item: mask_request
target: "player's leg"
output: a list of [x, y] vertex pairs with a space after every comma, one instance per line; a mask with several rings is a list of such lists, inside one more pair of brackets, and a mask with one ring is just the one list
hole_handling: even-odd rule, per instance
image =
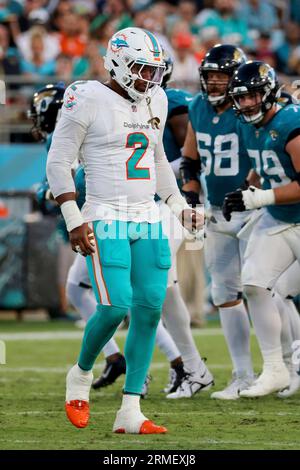
[[274, 287], [275, 294], [279, 300], [278, 308], [282, 318], [283, 314], [288, 320], [290, 331], [290, 336], [286, 356], [285, 361], [289, 369], [291, 378], [290, 385], [284, 390], [278, 393], [278, 396], [282, 398], [290, 397], [300, 389], [300, 374], [299, 363], [294, 364], [293, 358], [295, 351], [299, 348], [300, 332], [300, 318], [299, 313], [292, 299], [292, 298], [300, 294], [300, 265], [298, 261], [295, 261], [278, 279]]
[[163, 236], [161, 224], [139, 224], [140, 239], [135, 240], [132, 233], [131, 255], [132, 263], [131, 277], [133, 290], [133, 297], [129, 328], [125, 346], [125, 354], [127, 369], [122, 406], [118, 412], [113, 428], [114, 432], [139, 433], [160, 433], [167, 432], [165, 428], [155, 425], [144, 416], [140, 409], [140, 396], [145, 378], [151, 362], [155, 341], [156, 331], [161, 315], [162, 305], [166, 294], [168, 270], [171, 264], [170, 252], [167, 238]]
[[[69, 271], [66, 286], [67, 297], [70, 303], [74, 306], [86, 323], [96, 310], [97, 306], [96, 298], [93, 292], [87, 266], [86, 259], [78, 253]], [[111, 338], [105, 346], [104, 346], [102, 351], [106, 360], [106, 365], [104, 370], [100, 377], [93, 382], [93, 388], [96, 389], [114, 383], [117, 378], [126, 372], [126, 365], [124, 356], [120, 352], [119, 348], [114, 338]]]
[[84, 427], [88, 424], [89, 410], [89, 393], [93, 378], [92, 369], [98, 355], [114, 333], [126, 314], [132, 300], [132, 292], [130, 279], [131, 257], [129, 242], [127, 238], [120, 238], [120, 228], [124, 223], [116, 221], [109, 225], [109, 236], [105, 229], [105, 222], [100, 221], [92, 223], [96, 242], [96, 252], [87, 258], [89, 274], [97, 301], [96, 311], [88, 320], [85, 330], [78, 362], [69, 372], [67, 378], [66, 407], [67, 414], [71, 422], [78, 427]]
[[210, 273], [212, 282], [211, 293], [213, 302], [218, 308], [222, 327], [233, 365], [232, 382], [223, 390], [214, 392], [211, 398], [222, 399], [239, 399], [238, 391], [250, 385], [253, 380], [253, 372], [250, 348], [250, 324], [247, 312], [242, 297], [241, 271], [242, 259], [241, 241], [237, 238], [236, 234], [242, 225], [243, 219], [240, 214], [236, 214], [230, 224], [224, 222], [220, 211], [214, 210], [211, 219], [207, 224], [207, 235], [204, 250], [206, 265]]
[[239, 395], [245, 397], [262, 396], [283, 389], [289, 385], [290, 379], [288, 370], [283, 362], [281, 340], [281, 319], [276, 305], [272, 297], [271, 289], [280, 275], [292, 264], [295, 258], [292, 251], [282, 235], [282, 233], [270, 234], [271, 229], [276, 227], [277, 222], [266, 211], [254, 227], [247, 246], [242, 274], [242, 278], [248, 301], [249, 310], [263, 358], [263, 372], [249, 389], [242, 391]]
[[[182, 387], [175, 389], [175, 382], [166, 398], [175, 398], [190, 397], [195, 393], [210, 386], [213, 382], [213, 377], [202, 360], [193, 338], [190, 326], [190, 315], [181, 294], [177, 280], [176, 256], [186, 234], [178, 220], [171, 212], [167, 206], [164, 204], [160, 206], [160, 210], [162, 217], [162, 224], [164, 232], [168, 235], [172, 259], [172, 265], [168, 275], [168, 286], [167, 293], [163, 307], [163, 318], [167, 328], [176, 344], [182, 356], [184, 367], [174, 366], [173, 378], [180, 384], [179, 380], [180, 376], [186, 383], [182, 383]], [[185, 370], [189, 374], [184, 374]]]

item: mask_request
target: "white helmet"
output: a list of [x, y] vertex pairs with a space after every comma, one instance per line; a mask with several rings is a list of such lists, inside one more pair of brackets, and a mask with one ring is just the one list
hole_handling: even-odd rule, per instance
[[[163, 75], [165, 68], [162, 49], [157, 39], [151, 32], [135, 27], [131, 27], [119, 31], [113, 35], [108, 44], [106, 55], [104, 58], [104, 66], [109, 72], [111, 76], [128, 94], [134, 101], [138, 102], [147, 96], [148, 93], [153, 87], [161, 84]], [[135, 80], [141, 80], [146, 82], [145, 91], [138, 91], [135, 87]], [[150, 66], [151, 68], [151, 79], [147, 79], [143, 77], [143, 72]]]

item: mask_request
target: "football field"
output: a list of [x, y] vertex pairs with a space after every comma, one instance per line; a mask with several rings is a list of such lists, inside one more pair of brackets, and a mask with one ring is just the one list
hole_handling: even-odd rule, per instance
[[[79, 449], [128, 450], [145, 449], [149, 450], [216, 449], [300, 449], [300, 392], [289, 399], [282, 400], [275, 395], [259, 399], [241, 399], [234, 402], [223, 402], [210, 399], [210, 392], [202, 392], [190, 399], [167, 400], [162, 390], [168, 381], [168, 362], [156, 348], [151, 369], [152, 378], [148, 397], [142, 403], [142, 410], [147, 417], [168, 428], [168, 434], [158, 436], [116, 435], [111, 432], [115, 414], [121, 402], [121, 392], [124, 376], [120, 377], [114, 385], [97, 391], [90, 391], [91, 417], [89, 427], [78, 430], [67, 421], [64, 410], [65, 376], [68, 369], [77, 359], [82, 331], [66, 323], [13, 322], [0, 321], [0, 337], [6, 344], [6, 365], [0, 365], [0, 449]], [[231, 372], [230, 362], [221, 330], [216, 326], [194, 331], [196, 341], [202, 356], [207, 357], [207, 363], [215, 377], [215, 389], [222, 388], [229, 379]], [[256, 372], [260, 370], [261, 361], [255, 339], [252, 334], [252, 347]], [[126, 331], [120, 330], [117, 335], [118, 344], [123, 348]], [[94, 371], [95, 376], [102, 371], [104, 362], [101, 355]]]

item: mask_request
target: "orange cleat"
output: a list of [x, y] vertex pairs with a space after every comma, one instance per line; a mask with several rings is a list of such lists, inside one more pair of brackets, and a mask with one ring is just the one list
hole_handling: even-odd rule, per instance
[[87, 426], [88, 425], [89, 417], [89, 404], [87, 401], [79, 400], [72, 400], [70, 401], [65, 403], [65, 408], [68, 419], [70, 420], [73, 425], [79, 428], [83, 428]]
[[[147, 420], [142, 423], [142, 424], [139, 431], [139, 434], [162, 434], [167, 433], [167, 428], [166, 428], [162, 426], [155, 425], [151, 420]], [[126, 432], [125, 428], [119, 428], [114, 431], [116, 433], [125, 434]]]
[[140, 429], [139, 434], [163, 434], [168, 432], [167, 428], [157, 425], [150, 420], [147, 420], [143, 422]]

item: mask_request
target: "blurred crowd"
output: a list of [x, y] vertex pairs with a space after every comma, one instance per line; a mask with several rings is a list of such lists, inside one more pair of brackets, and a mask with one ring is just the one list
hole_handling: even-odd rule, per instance
[[104, 81], [107, 77], [102, 58], [105, 53], [108, 40], [115, 31], [133, 25], [147, 29], [155, 33], [164, 47], [174, 59], [173, 85], [195, 91], [199, 88], [198, 67], [207, 50], [215, 44], [220, 42], [241, 45], [247, 52], [250, 58], [265, 60], [279, 72], [282, 81], [289, 83], [300, 74], [300, 0], [170, 0], [166, 1], [144, 0], [0, 0], [0, 79], [5, 80], [8, 85], [8, 104], [27, 100], [32, 94], [32, 85], [26, 88], [25, 83], [34, 83], [36, 88], [50, 81], [63, 81], [67, 84], [75, 80], [88, 78]]

